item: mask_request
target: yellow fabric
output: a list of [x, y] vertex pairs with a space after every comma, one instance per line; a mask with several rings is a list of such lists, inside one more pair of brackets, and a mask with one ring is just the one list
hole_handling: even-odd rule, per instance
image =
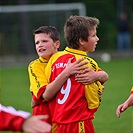
[[46, 85], [47, 81], [47, 77], [46, 79], [45, 75], [44, 71], [45, 73], [45, 68], [48, 62], [47, 60], [40, 57], [39, 58], [33, 61], [29, 64], [28, 68], [30, 83], [30, 91], [34, 93], [33, 94], [37, 97], [38, 92], [40, 88], [44, 85]]
[[131, 91], [130, 93], [133, 94], [133, 88], [132, 86]]
[[52, 123], [52, 133], [57, 133], [57, 124], [56, 123]]
[[133, 86], [131, 89], [131, 92], [133, 92]]
[[80, 121], [82, 122], [79, 122], [79, 133], [85, 133], [84, 125], [84, 121]]

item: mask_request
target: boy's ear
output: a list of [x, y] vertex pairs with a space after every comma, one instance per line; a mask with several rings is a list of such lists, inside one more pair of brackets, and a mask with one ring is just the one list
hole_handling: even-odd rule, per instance
[[56, 48], [58, 49], [60, 46], [60, 41], [58, 41], [60, 40], [56, 41]]
[[84, 40], [81, 38], [79, 38], [79, 43], [80, 45], [84, 45]]

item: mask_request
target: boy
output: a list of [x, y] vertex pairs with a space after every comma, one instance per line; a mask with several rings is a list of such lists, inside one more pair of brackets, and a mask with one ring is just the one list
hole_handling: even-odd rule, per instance
[[117, 107], [116, 112], [117, 117], [120, 117], [121, 113], [125, 111], [128, 107], [133, 106], [133, 87], [132, 87], [130, 96], [128, 98], [125, 102], [121, 104]]
[[[50, 59], [45, 69], [45, 73], [49, 83], [55, 80], [55, 79], [64, 69], [69, 58], [74, 58], [73, 61], [75, 61], [82, 57], [83, 58], [88, 62], [87, 66], [88, 66], [90, 70], [94, 72], [96, 76], [96, 81], [88, 85], [84, 85], [80, 83], [75, 80], [75, 76], [70, 76], [56, 96], [53, 100], [49, 101], [50, 108], [52, 116], [52, 121], [56, 123], [57, 123], [57, 132], [60, 133], [71, 133], [69, 132], [76, 133], [80, 132], [85, 133], [95, 133], [94, 128], [91, 120], [94, 118], [94, 114], [97, 110], [100, 105], [102, 90], [103, 92], [102, 85], [103, 83], [108, 80], [108, 74], [98, 67], [97, 63], [92, 59], [87, 56], [86, 52], [94, 52], [96, 47], [96, 45], [99, 39], [96, 34], [96, 28], [100, 21], [96, 18], [81, 16], [71, 16], [66, 22], [64, 29], [65, 39], [66, 37], [68, 47], [62, 52], [59, 52], [53, 55]], [[80, 73], [76, 77], [80, 77]], [[45, 96], [44, 94], [43, 97]]]
[[[37, 55], [38, 53], [39, 58], [35, 60], [30, 63], [28, 69], [30, 81], [30, 90], [32, 94], [32, 101], [31, 105], [33, 108], [33, 115], [39, 115], [46, 114], [49, 116], [47, 120], [45, 121], [48, 122], [50, 124], [52, 124], [52, 120], [49, 108], [48, 102], [43, 99], [42, 97], [42, 93], [46, 94], [45, 93], [45, 89], [50, 91], [50, 94], [49, 99], [53, 97], [58, 91], [62, 86], [69, 76], [75, 74], [80, 73], [80, 69], [81, 70], [87, 67], [82, 66], [87, 63], [85, 62], [79, 63], [84, 59], [79, 59], [79, 60], [73, 63], [70, 63], [72, 59], [69, 60], [66, 69], [58, 76], [59, 77], [45, 88], [44, 86], [46, 80], [44, 71], [49, 59], [51, 56], [52, 55], [57, 52], [60, 45], [60, 37], [59, 33], [55, 27], [49, 26], [42, 26], [35, 30], [34, 33], [34, 39], [36, 47]], [[37, 102], [37, 106], [36, 104]]]
[[30, 118], [30, 114], [27, 112], [20, 110], [18, 110], [18, 111], [14, 109], [14, 108], [10, 106], [6, 107], [0, 104], [0, 131], [17, 131], [33, 133], [46, 133], [50, 132], [51, 128], [51, 125], [42, 121], [43, 119], [47, 119], [47, 118], [46, 114], [45, 116], [39, 115], [41, 116], [31, 116]]

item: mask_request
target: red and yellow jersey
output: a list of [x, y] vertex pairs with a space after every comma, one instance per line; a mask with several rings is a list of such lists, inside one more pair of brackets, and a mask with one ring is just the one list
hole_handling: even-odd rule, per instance
[[35, 115], [41, 115], [45, 114], [49, 115], [49, 117], [46, 121], [51, 124], [52, 124], [52, 120], [49, 108], [48, 102], [43, 102], [42, 96], [41, 98], [43, 92], [45, 91], [46, 87], [47, 80], [45, 76], [45, 68], [48, 62], [47, 60], [40, 57], [40, 58], [35, 60], [30, 63], [28, 69], [30, 81], [30, 90], [32, 94], [32, 99], [38, 103], [38, 105], [34, 107], [33, 106], [33, 110], [32, 114]]
[[20, 110], [18, 111], [14, 109], [14, 108], [10, 106], [6, 107], [0, 104], [0, 131], [8, 130], [15, 131], [22, 131], [22, 127], [23, 123], [25, 120], [25, 119], [29, 117], [31, 115], [27, 112], [21, 111]]
[[131, 89], [131, 94], [133, 94], [133, 86]]
[[46, 82], [45, 80], [46, 80], [45, 74], [44, 71], [45, 73], [45, 68], [48, 62], [48, 60], [44, 59], [40, 57], [40, 58], [33, 61], [29, 64], [28, 68], [30, 83], [30, 91], [34, 94], [35, 98], [36, 96], [39, 100], [41, 96], [43, 91], [45, 90], [45, 87], [44, 86]]
[[[94, 113], [98, 108], [100, 104], [100, 97], [103, 90], [102, 87], [101, 83], [98, 81], [88, 85], [84, 85], [80, 83], [75, 80], [75, 76], [72, 76], [68, 78], [68, 79], [56, 96], [56, 98], [49, 102], [50, 107], [53, 119], [53, 122], [62, 123], [70, 123], [94, 118]], [[45, 72], [46, 76], [48, 79], [49, 83], [53, 81], [65, 68], [69, 59], [69, 58], [74, 57], [73, 62], [74, 62], [80, 58], [84, 58], [88, 63], [89, 68], [95, 71], [98, 71], [102, 69], [100, 68], [99, 68], [97, 63], [92, 59], [87, 56], [86, 52], [78, 50], [72, 49], [71, 49], [67, 47], [64, 51], [54, 54], [50, 59], [46, 67]]]

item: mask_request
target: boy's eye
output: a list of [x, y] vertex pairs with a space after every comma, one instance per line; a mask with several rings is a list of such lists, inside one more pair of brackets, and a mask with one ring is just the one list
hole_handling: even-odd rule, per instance
[[42, 42], [49, 42], [47, 40], [43, 40]]
[[38, 41], [34, 43], [36, 44], [36, 45], [40, 42]]

